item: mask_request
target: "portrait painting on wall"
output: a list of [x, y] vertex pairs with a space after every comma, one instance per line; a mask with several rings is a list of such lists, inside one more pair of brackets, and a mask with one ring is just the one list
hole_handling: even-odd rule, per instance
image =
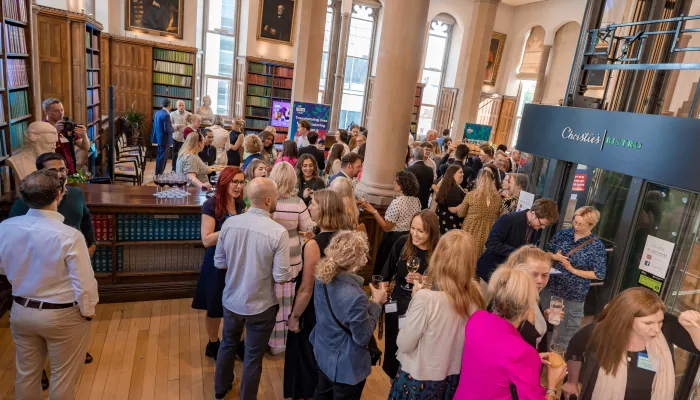
[[261, 0], [258, 31], [257, 37], [258, 39], [278, 42], [289, 45], [293, 45], [293, 37], [296, 6], [296, 0]]
[[488, 58], [483, 84], [491, 86], [495, 86], [499, 68], [506, 39], [506, 34], [495, 32], [493, 32], [489, 49]]
[[184, 0], [126, 0], [126, 7], [125, 30], [138, 31], [155, 35], [168, 36], [172, 36], [183, 39], [183, 22]]

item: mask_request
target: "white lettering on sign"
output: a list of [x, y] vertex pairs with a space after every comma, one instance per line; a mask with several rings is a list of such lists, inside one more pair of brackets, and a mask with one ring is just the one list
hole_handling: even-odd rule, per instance
[[604, 137], [599, 134], [589, 132], [581, 133], [575, 133], [574, 128], [567, 127], [562, 131], [561, 138], [565, 139], [583, 142], [593, 144], [600, 144], [604, 141]]

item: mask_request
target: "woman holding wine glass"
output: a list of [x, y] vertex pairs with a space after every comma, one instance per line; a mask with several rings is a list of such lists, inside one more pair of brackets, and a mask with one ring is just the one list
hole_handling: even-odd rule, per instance
[[396, 376], [399, 364], [396, 358], [397, 348], [397, 338], [399, 330], [399, 318], [404, 316], [411, 300], [412, 282], [422, 280], [422, 274], [428, 267], [428, 262], [438, 244], [440, 233], [437, 215], [430, 210], [423, 210], [413, 216], [408, 235], [402, 236], [396, 240], [381, 272], [383, 278], [382, 287], [387, 290], [391, 281], [395, 278], [395, 286], [391, 294], [391, 301], [386, 308], [386, 329], [384, 359], [381, 367], [392, 380]]

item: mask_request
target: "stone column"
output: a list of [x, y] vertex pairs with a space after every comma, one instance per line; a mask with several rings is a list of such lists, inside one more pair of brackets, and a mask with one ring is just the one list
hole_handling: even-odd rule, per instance
[[393, 187], [396, 172], [402, 169], [405, 159], [416, 84], [420, 75], [424, 38], [430, 0], [411, 0], [411, 7], [405, 7], [405, 0], [384, 0], [383, 23], [380, 38], [374, 91], [371, 112], [372, 117], [368, 127], [369, 135], [362, 179], [355, 190], [371, 203], [377, 205], [388, 205], [395, 193]]
[[[475, 123], [478, 112], [478, 106], [488, 59], [488, 54], [498, 6], [501, 0], [474, 0], [472, 15], [468, 33], [464, 36], [467, 42], [460, 55], [465, 62], [461, 75], [458, 71], [457, 84], [459, 90], [451, 136], [455, 140], [461, 140], [463, 136], [464, 125], [469, 122]], [[505, 79], [502, 75], [499, 79]]]
[[535, 91], [533, 95], [533, 99], [532, 103], [537, 104], [541, 104], [544, 96], [546, 84], [546, 72], [550, 54], [552, 47], [551, 45], [543, 45], [536, 82], [536, 86]]
[[331, 113], [330, 130], [337, 130], [340, 116], [340, 111], [344, 80], [344, 75], [347, 56], [347, 49], [349, 38], [350, 21], [352, 8], [352, 0], [343, 0], [341, 7], [341, 21], [337, 60], [334, 82], [333, 97]]
[[292, 101], [298, 101], [316, 103], [318, 98], [322, 59], [325, 24], [319, 22], [326, 19], [327, 0], [305, 0], [299, 3], [300, 9], [296, 11], [302, 16], [298, 24], [296, 39], [296, 57], [293, 80]]

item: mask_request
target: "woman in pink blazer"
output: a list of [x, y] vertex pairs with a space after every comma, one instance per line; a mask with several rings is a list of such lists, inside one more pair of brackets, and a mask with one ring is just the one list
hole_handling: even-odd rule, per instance
[[460, 379], [455, 398], [462, 400], [508, 400], [512, 399], [527, 400], [554, 400], [556, 393], [555, 388], [560, 385], [566, 374], [565, 364], [558, 368], [548, 367], [547, 375], [548, 381], [547, 389], [540, 386], [540, 374], [543, 363], [548, 365], [546, 353], [541, 357], [534, 348], [524, 341], [517, 328], [521, 323], [525, 321], [537, 298], [537, 292], [532, 279], [529, 274], [520, 270], [506, 267], [496, 269], [489, 282], [489, 295], [491, 311], [478, 311], [470, 317], [466, 325], [464, 346]]

